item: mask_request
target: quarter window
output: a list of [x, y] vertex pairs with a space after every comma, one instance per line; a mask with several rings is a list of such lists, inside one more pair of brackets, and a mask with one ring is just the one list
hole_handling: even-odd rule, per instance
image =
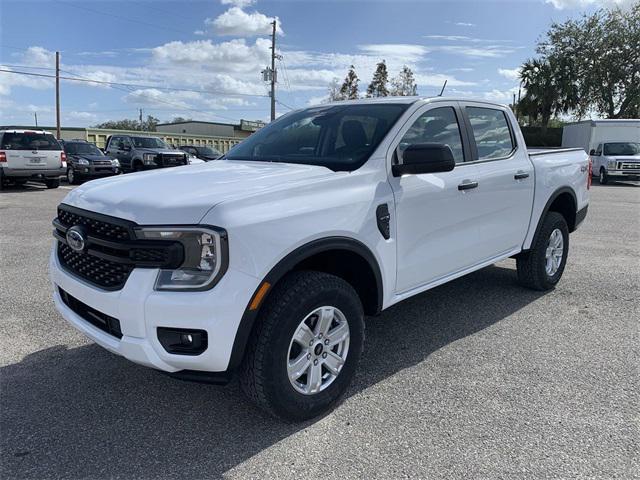
[[470, 121], [478, 152], [478, 160], [484, 160], [502, 158], [510, 155], [515, 147], [507, 119], [503, 111], [489, 108], [471, 107], [467, 107], [466, 110]]
[[397, 150], [398, 158], [402, 158], [402, 154], [406, 148], [413, 144], [435, 143], [448, 145], [451, 149], [456, 163], [460, 163], [464, 162], [464, 158], [462, 142], [459, 126], [455, 111], [452, 107], [440, 107], [429, 110], [420, 116], [405, 134], [400, 143]]

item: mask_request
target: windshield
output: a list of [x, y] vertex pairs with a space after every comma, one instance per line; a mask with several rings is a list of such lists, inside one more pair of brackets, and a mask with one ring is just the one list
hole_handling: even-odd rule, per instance
[[130, 137], [135, 147], [140, 148], [168, 148], [162, 139], [153, 137]]
[[255, 133], [230, 150], [224, 157], [229, 160], [238, 160], [295, 163], [324, 166], [335, 171], [352, 171], [362, 166], [409, 104], [369, 104], [367, 105], [329, 105], [310, 108], [286, 115]]
[[6, 132], [2, 137], [2, 142], [0, 148], [7, 150], [62, 150], [58, 142], [52, 134], [37, 132], [24, 132], [20, 133]]
[[66, 153], [73, 155], [94, 155], [103, 156], [103, 152], [98, 149], [94, 144], [88, 143], [65, 143], [64, 148]]
[[617, 143], [608, 143], [604, 145], [604, 156], [627, 156], [640, 155], [640, 143], [624, 142], [619, 142]]
[[221, 153], [216, 150], [214, 150], [208, 147], [196, 147], [196, 151], [198, 151], [200, 155], [213, 156], [219, 156], [220, 154]]

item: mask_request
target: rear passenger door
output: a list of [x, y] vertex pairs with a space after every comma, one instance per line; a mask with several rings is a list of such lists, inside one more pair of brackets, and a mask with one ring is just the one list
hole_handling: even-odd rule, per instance
[[473, 167], [471, 180], [478, 185], [473, 192], [475, 201], [481, 210], [483, 217], [477, 222], [473, 233], [475, 240], [474, 249], [480, 257], [486, 260], [518, 250], [521, 246], [528, 230], [533, 200], [535, 179], [533, 167], [522, 138], [517, 133], [515, 117], [508, 108], [480, 103], [460, 102], [465, 119], [472, 157], [466, 168]]

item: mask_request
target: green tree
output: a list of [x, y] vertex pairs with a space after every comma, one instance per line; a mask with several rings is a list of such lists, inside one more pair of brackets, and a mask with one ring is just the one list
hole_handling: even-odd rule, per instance
[[344, 100], [345, 99], [342, 94], [339, 83], [337, 78], [334, 78], [328, 88], [328, 99], [325, 101], [331, 102]]
[[136, 131], [142, 129], [138, 120], [123, 119], [121, 120], [112, 120], [97, 124], [92, 127], [97, 128], [108, 129], [125, 130], [132, 130]]
[[141, 126], [141, 130], [145, 131], [154, 132], [156, 131], [156, 127], [159, 122], [159, 119], [150, 115], [148, 115], [146, 119], [142, 122]]
[[359, 97], [358, 89], [359, 85], [359, 79], [355, 71], [355, 67], [351, 65], [346, 77], [340, 89], [340, 96], [344, 99], [353, 100]]
[[377, 64], [376, 72], [375, 70], [372, 80], [367, 89], [366, 98], [376, 97], [385, 97], [389, 95], [388, 84], [388, 73], [386, 65], [385, 60], [383, 60]]
[[[544, 97], [555, 95], [555, 99], [540, 108], [539, 119], [546, 126], [545, 119], [561, 113], [573, 113], [580, 118], [592, 112], [607, 118], [637, 118], [640, 114], [640, 2], [627, 9], [603, 9], [575, 20], [569, 20], [563, 23], [554, 23], [537, 48], [539, 66], [543, 64], [543, 75], [532, 75], [530, 61], [526, 62], [521, 69], [523, 85], [528, 89], [518, 108], [519, 112], [534, 110], [533, 100], [540, 98], [542, 88], [554, 89]], [[552, 116], [543, 115], [551, 107]], [[529, 90], [535, 90], [530, 95]]]
[[392, 86], [391, 95], [396, 96], [417, 96], [417, 84], [416, 86], [414, 75], [411, 69], [405, 65], [402, 69], [398, 76], [393, 78], [391, 82]]

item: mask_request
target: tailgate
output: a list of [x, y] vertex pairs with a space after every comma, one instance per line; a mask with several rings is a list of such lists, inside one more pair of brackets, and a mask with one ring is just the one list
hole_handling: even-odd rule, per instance
[[50, 133], [36, 132], [25, 131], [27, 132], [5, 132], [2, 139], [2, 145], [0, 145], [0, 149], [4, 151], [7, 160], [6, 167], [13, 169], [57, 169], [61, 167], [61, 156], [62, 150], [60, 145]]

